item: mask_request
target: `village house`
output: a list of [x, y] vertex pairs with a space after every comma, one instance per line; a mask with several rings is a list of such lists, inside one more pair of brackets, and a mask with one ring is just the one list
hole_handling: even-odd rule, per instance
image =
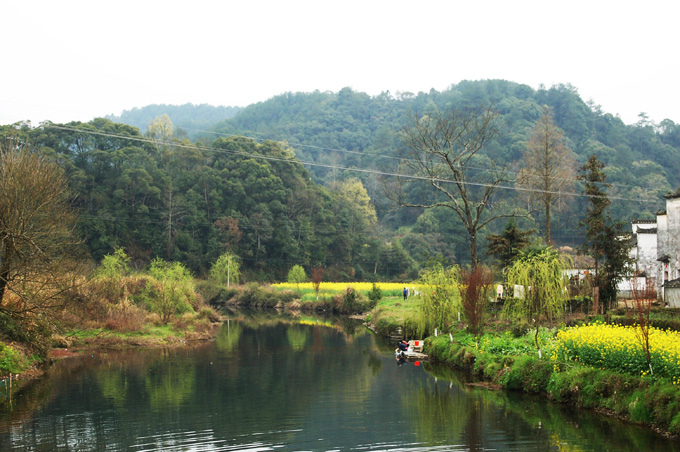
[[619, 293], [622, 297], [627, 298], [632, 297], [633, 285], [640, 291], [653, 291], [657, 289], [657, 283], [659, 276], [659, 269], [660, 265], [658, 259], [657, 243], [658, 229], [656, 220], [632, 220], [633, 247], [631, 250], [631, 256], [635, 262], [633, 272], [632, 278], [624, 280], [618, 287]]
[[[633, 243], [634, 247], [630, 252], [636, 263], [635, 274], [639, 276], [638, 281], [644, 281], [645, 287], [656, 290], [658, 299], [671, 307], [680, 307], [680, 190], [674, 193], [665, 195], [666, 201], [666, 209], [658, 212], [655, 220], [632, 220]], [[619, 288], [623, 295], [632, 289], [632, 281], [626, 280]]]
[[666, 201], [666, 209], [657, 213], [657, 258], [660, 263], [659, 277], [659, 281], [662, 281], [660, 293], [660, 297], [671, 307], [680, 307], [680, 280], [680, 190], [673, 193], [665, 195]]

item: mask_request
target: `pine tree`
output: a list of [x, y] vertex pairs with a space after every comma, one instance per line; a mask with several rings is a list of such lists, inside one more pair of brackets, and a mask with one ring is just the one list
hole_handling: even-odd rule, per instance
[[630, 238], [624, 231], [624, 224], [620, 222], [613, 222], [607, 209], [612, 204], [606, 192], [607, 185], [604, 164], [593, 155], [581, 168], [579, 172], [579, 179], [585, 181], [584, 193], [588, 198], [588, 205], [585, 218], [581, 223], [585, 228], [586, 241], [582, 248], [583, 252], [590, 255], [594, 260], [595, 264], [594, 291], [593, 296], [594, 308], [597, 308], [600, 298], [605, 303], [603, 307], [605, 312], [616, 299], [616, 285], [625, 275], [626, 269], [630, 267], [631, 260], [629, 256]]

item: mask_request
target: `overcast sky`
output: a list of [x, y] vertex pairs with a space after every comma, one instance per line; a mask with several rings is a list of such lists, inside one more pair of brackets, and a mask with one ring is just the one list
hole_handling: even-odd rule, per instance
[[537, 87], [570, 82], [585, 101], [591, 100], [606, 112], [618, 115], [628, 124], [635, 123], [643, 111], [656, 123], [668, 118], [680, 124], [680, 30], [678, 23], [680, 4], [677, 0], [500, 1], [375, 1], [371, 0], [259, 1], [147, 1], [0, 0], [2, 59], [0, 74], [0, 125], [28, 119], [35, 125], [44, 120], [57, 122], [82, 121], [151, 104], [201, 104], [245, 106], [285, 92], [338, 91], [345, 86], [368, 93], [442, 90], [463, 80], [504, 79]]

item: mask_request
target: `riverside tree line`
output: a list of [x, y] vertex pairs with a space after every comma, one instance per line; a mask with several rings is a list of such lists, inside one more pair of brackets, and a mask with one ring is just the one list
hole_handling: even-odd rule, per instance
[[[566, 224], [555, 212], [583, 208], [576, 218], [588, 238], [585, 244], [597, 262], [613, 263], [617, 252], [603, 249], [622, 229], [610, 214], [602, 162], [595, 154], [611, 160], [616, 148], [599, 146], [595, 136], [605, 137], [588, 123], [607, 128], [611, 145], [626, 136], [619, 149], [630, 153], [633, 136], [640, 146], [672, 153], [678, 128], [670, 121], [661, 128], [642, 122], [630, 131], [618, 120], [582, 103], [569, 87], [533, 92], [525, 86], [498, 82], [453, 88], [450, 92], [370, 99], [346, 89], [336, 95], [338, 122], [317, 110], [319, 122], [311, 128], [300, 111], [309, 142], [320, 143], [320, 137], [328, 136], [331, 147], [249, 139], [239, 135], [191, 141], [164, 115], [151, 120], [144, 135], [135, 127], [100, 118], [86, 123], [30, 125], [18, 124], [2, 127], [3, 159], [35, 158], [64, 180], [46, 191], [57, 196], [54, 210], [31, 216], [31, 209], [47, 209], [46, 205], [27, 206], [28, 220], [14, 225], [14, 211], [2, 213], [3, 291], [11, 284], [26, 284], [39, 270], [14, 273], [13, 262], [31, 268], [64, 270], [61, 277], [81, 274], [55, 259], [66, 257], [69, 265], [97, 262], [122, 247], [133, 268], [145, 268], [158, 259], [180, 263], [197, 276], [206, 276], [225, 251], [239, 257], [242, 273], [248, 280], [281, 280], [294, 265], [325, 269], [325, 278], [335, 280], [416, 278], [421, 270], [438, 262], [467, 264], [472, 276], [488, 253], [501, 259], [521, 247], [512, 238], [538, 227], [546, 232], [545, 238], [534, 241], [552, 244], [551, 223]], [[658, 195], [669, 183], [667, 173], [638, 149], [632, 168], [646, 175], [666, 176], [666, 183], [641, 185], [644, 196]], [[288, 102], [277, 128], [272, 126], [270, 135], [293, 130], [290, 118], [297, 98], [308, 101], [328, 94], [314, 93], [308, 97], [287, 95], [272, 100], [272, 105]], [[41, 179], [29, 176], [10, 178], [6, 189], [35, 202], [46, 199], [27, 190]], [[249, 126], [260, 131], [255, 115], [268, 105], [244, 110], [215, 130]], [[601, 194], [569, 198], [563, 191], [580, 167], [583, 180]], [[36, 237], [47, 240], [44, 247], [32, 239], [19, 241], [21, 227], [45, 226]], [[341, 142], [355, 148], [354, 155], [341, 157]], [[572, 149], [595, 151], [589, 161]], [[617, 269], [606, 269], [607, 281], [616, 281]], [[540, 99], [559, 104], [559, 109], [537, 103]], [[378, 116], [370, 116], [375, 105], [381, 105]], [[567, 120], [579, 111], [577, 125]], [[472, 308], [479, 293], [469, 293]], [[63, 295], [69, 283], [54, 292]], [[514, 224], [497, 220], [513, 218]], [[559, 117], [565, 128], [556, 126]]]

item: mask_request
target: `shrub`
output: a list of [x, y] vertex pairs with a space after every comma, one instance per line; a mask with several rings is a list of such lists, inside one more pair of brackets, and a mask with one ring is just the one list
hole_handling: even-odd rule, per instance
[[220, 315], [212, 308], [207, 306], [202, 308], [201, 308], [198, 314], [199, 319], [207, 320], [210, 322], [219, 322], [220, 320]]
[[502, 380], [507, 389], [517, 390], [532, 393], [541, 393], [546, 392], [553, 370], [553, 366], [550, 362], [530, 356], [520, 356], [515, 361], [509, 372], [507, 372]]
[[107, 319], [104, 324], [105, 328], [113, 331], [128, 332], [139, 331], [143, 329], [146, 323], [145, 312], [139, 307], [132, 305], [124, 305], [110, 311]]
[[4, 375], [12, 373], [19, 373], [24, 371], [28, 366], [28, 362], [21, 353], [11, 346], [6, 344], [0, 343], [0, 375]]
[[296, 294], [289, 290], [280, 291], [275, 289], [262, 287], [259, 283], [248, 283], [244, 289], [240, 292], [236, 298], [236, 303], [243, 305], [255, 307], [275, 307], [278, 305], [287, 305], [297, 297]]
[[479, 334], [483, 331], [484, 317], [484, 313], [493, 280], [493, 274], [490, 269], [482, 265], [477, 265], [470, 269], [462, 269], [460, 272], [461, 283], [459, 287], [460, 291], [462, 308], [468, 321], [468, 329], [475, 334]]
[[368, 309], [368, 299], [364, 294], [356, 290], [352, 286], [348, 286], [343, 293], [335, 296], [334, 299], [337, 311], [341, 313], [352, 314]]
[[372, 304], [375, 305], [382, 299], [382, 290], [375, 283], [372, 284], [372, 288], [368, 293], [368, 297]]
[[3, 337], [13, 341], [27, 344], [41, 356], [45, 356], [51, 345], [51, 341], [52, 327], [51, 323], [55, 319], [42, 315], [32, 315], [30, 312], [23, 316], [11, 315], [4, 311], [0, 311], [0, 330], [3, 334]]
[[188, 269], [178, 262], [168, 263], [158, 257], [152, 262], [149, 272], [154, 280], [146, 286], [141, 297], [150, 310], [159, 314], [163, 323], [167, 325], [171, 316], [185, 312], [193, 311], [192, 305], [195, 299], [194, 280]]
[[238, 288], [234, 287], [225, 287], [224, 285], [213, 280], [203, 280], [196, 283], [196, 290], [209, 305], [223, 305], [228, 303], [233, 299], [238, 296], [240, 292]]

